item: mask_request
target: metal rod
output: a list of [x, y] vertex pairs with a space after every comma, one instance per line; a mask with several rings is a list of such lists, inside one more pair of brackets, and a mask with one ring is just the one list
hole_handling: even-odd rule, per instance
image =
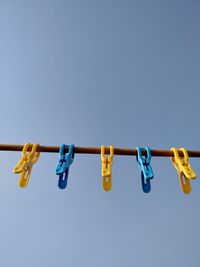
[[[75, 147], [75, 151], [74, 152], [78, 154], [99, 154], [102, 152], [101, 151], [100, 147]], [[116, 155], [131, 156], [135, 156], [137, 152], [136, 149], [122, 148], [114, 148], [114, 154]], [[0, 144], [0, 151], [22, 151], [23, 147], [23, 145], [8, 144]], [[169, 150], [156, 150], [152, 149], [151, 152], [152, 156], [163, 157], [171, 157], [173, 156], [173, 152]], [[43, 152], [58, 153], [60, 147], [58, 146], [47, 146], [39, 145], [38, 151]], [[191, 157], [200, 157], [200, 151], [188, 150], [188, 155]], [[109, 149], [104, 149], [107, 154], [109, 153]], [[181, 151], [179, 156], [183, 156]], [[66, 149], [67, 153], [68, 149]], [[145, 152], [144, 150], [144, 154], [145, 156]]]

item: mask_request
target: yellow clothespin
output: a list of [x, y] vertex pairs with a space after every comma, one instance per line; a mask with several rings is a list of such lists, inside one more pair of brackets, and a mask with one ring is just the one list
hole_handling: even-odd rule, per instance
[[[102, 181], [103, 189], [106, 191], [110, 191], [112, 187], [112, 165], [114, 150], [113, 146], [107, 147], [103, 145], [101, 147], [101, 157], [102, 167], [102, 171], [103, 183]], [[110, 149], [110, 154], [109, 156], [105, 156], [105, 148]]]
[[[179, 177], [180, 184], [183, 192], [187, 194], [188, 194], [192, 191], [191, 190], [190, 180], [196, 178], [196, 174], [189, 163], [189, 159], [187, 151], [185, 148], [175, 149], [177, 148], [171, 148], [171, 152], [172, 150], [174, 154], [174, 157], [171, 157], [171, 160], [178, 173]], [[179, 152], [180, 150], [183, 154], [183, 157], [180, 157]]]
[[[34, 163], [36, 163], [40, 155], [40, 152], [37, 152], [37, 148], [39, 147], [39, 144], [32, 144], [28, 143], [24, 145], [22, 152], [22, 156], [20, 160], [14, 168], [13, 171], [15, 173], [21, 173], [21, 175], [19, 181], [19, 186], [23, 188], [27, 186], [29, 181], [32, 168]], [[29, 147], [32, 147], [31, 151], [28, 151]]]

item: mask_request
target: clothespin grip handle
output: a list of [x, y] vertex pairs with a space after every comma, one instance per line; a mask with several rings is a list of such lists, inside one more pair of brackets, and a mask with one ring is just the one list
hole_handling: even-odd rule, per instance
[[[74, 158], [74, 150], [75, 146], [73, 144], [69, 146], [64, 144], [63, 143], [60, 147], [60, 159], [58, 164], [56, 168], [56, 175], [59, 175], [58, 186], [61, 189], [63, 189], [67, 187], [68, 177], [69, 170], [70, 166], [73, 162]], [[66, 154], [65, 149], [68, 148], [68, 152]]]
[[[151, 160], [151, 149], [148, 147], [137, 147], [136, 150], [137, 150], [137, 154], [136, 157], [139, 167], [141, 171], [141, 179], [143, 192], [148, 193], [151, 191], [151, 184], [150, 180], [154, 178], [154, 175], [153, 170], [150, 164]], [[146, 151], [146, 155], [144, 156], [142, 155], [142, 151], [144, 150]]]
[[[22, 156], [20, 160], [13, 170], [14, 173], [21, 173], [19, 180], [19, 186], [23, 188], [27, 186], [29, 181], [33, 165], [36, 163], [40, 155], [40, 154], [39, 150], [37, 153], [37, 150], [39, 146], [39, 144], [32, 144], [28, 143], [24, 145], [22, 152]], [[28, 151], [28, 150], [31, 145], [31, 151]]]
[[[103, 189], [106, 191], [110, 191], [112, 187], [112, 164], [113, 160], [114, 150], [113, 146], [107, 147], [103, 145], [101, 147], [101, 153], [102, 171], [102, 179], [103, 177], [102, 183]], [[110, 153], [107, 157], [105, 154], [105, 149], [110, 149]]]
[[[191, 188], [190, 179], [194, 179], [196, 178], [196, 174], [193, 170], [191, 166], [188, 161], [188, 154], [186, 149], [184, 148], [177, 149], [173, 147], [171, 150], [174, 154], [174, 156], [170, 158], [173, 165], [177, 171], [181, 188], [184, 193], [187, 194], [191, 193]], [[180, 157], [179, 152], [180, 150], [183, 154], [183, 157]]]

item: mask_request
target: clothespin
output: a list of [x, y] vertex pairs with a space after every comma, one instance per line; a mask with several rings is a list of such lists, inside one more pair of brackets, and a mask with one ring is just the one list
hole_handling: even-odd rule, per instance
[[[192, 191], [190, 181], [191, 179], [195, 179], [197, 175], [196, 174], [189, 163], [189, 159], [187, 151], [185, 148], [181, 148], [177, 149], [175, 148], [171, 148], [171, 151], [173, 151], [174, 155], [171, 159], [173, 165], [176, 169], [178, 173], [179, 177], [179, 179], [182, 191], [186, 194], [188, 194]], [[180, 157], [179, 152], [182, 152], [183, 156]]]
[[[22, 152], [22, 156], [20, 160], [14, 168], [13, 171], [15, 174], [21, 173], [21, 175], [19, 181], [19, 186], [23, 188], [27, 186], [29, 181], [33, 165], [36, 163], [40, 155], [40, 152], [37, 152], [37, 150], [39, 146], [39, 144], [32, 144], [28, 143], [24, 145]], [[28, 151], [30, 147], [32, 147], [30, 151]]]
[[[151, 151], [149, 147], [141, 148], [143, 147], [138, 147], [136, 148], [137, 152], [136, 158], [141, 172], [142, 188], [145, 193], [149, 193], [151, 190], [151, 185], [150, 180], [154, 178], [154, 174], [152, 168], [150, 164], [151, 158]], [[145, 150], [146, 150], [146, 155], [144, 156], [142, 155], [142, 151]]]
[[[59, 175], [58, 187], [61, 189], [63, 189], [67, 187], [68, 177], [69, 170], [70, 166], [73, 162], [74, 158], [74, 148], [75, 146], [73, 144], [69, 146], [64, 144], [63, 143], [60, 147], [60, 159], [58, 164], [56, 168], [56, 175]], [[68, 153], [65, 152], [65, 149], [68, 148]]]
[[[113, 160], [114, 150], [113, 146], [107, 147], [103, 145], [101, 147], [101, 153], [102, 171], [102, 179], [103, 177], [102, 185], [104, 190], [106, 191], [110, 191], [112, 187], [112, 164]], [[110, 149], [110, 153], [109, 156], [105, 156], [105, 149]]]

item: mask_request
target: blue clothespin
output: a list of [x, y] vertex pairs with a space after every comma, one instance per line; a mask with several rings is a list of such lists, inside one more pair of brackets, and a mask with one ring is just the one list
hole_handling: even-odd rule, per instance
[[[140, 169], [141, 170], [142, 188], [145, 193], [149, 193], [151, 190], [151, 185], [150, 180], [153, 179], [154, 175], [152, 168], [150, 164], [151, 158], [151, 151], [149, 147], [141, 148], [143, 147], [138, 147], [136, 148], [137, 152], [136, 158]], [[145, 150], [146, 150], [146, 155], [144, 156], [142, 155], [142, 151]]]
[[[74, 155], [74, 148], [75, 146], [73, 144], [69, 146], [62, 144], [60, 147], [60, 159], [58, 164], [56, 168], [56, 175], [59, 175], [58, 187], [61, 189], [63, 189], [67, 187], [68, 176], [69, 170], [70, 165], [73, 163]], [[65, 153], [65, 148], [68, 147], [68, 153]]]

